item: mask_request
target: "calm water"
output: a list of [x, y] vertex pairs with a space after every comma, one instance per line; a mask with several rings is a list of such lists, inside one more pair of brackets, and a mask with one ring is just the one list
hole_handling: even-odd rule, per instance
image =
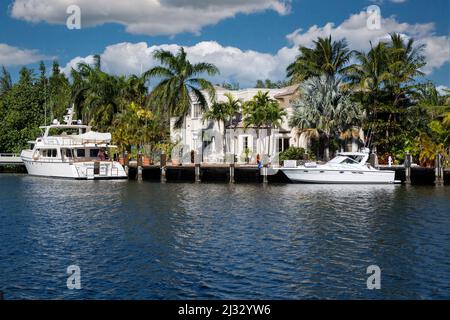
[[[450, 188], [387, 186], [246, 185], [208, 184], [170, 184], [127, 182], [95, 182], [58, 180], [1, 174], [0, 180], [0, 288], [8, 299], [27, 298], [62, 299], [194, 299], [309, 299], [322, 298], [333, 299], [390, 298], [450, 299]], [[382, 290], [370, 291], [366, 288], [366, 267], [377, 264], [382, 270]], [[82, 290], [69, 291], [66, 286], [66, 267], [74, 264], [81, 267]]]

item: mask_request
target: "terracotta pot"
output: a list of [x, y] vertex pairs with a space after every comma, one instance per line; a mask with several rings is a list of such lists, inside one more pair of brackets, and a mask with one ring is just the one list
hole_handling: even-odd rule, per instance
[[179, 166], [180, 164], [179, 160], [172, 159], [172, 165], [175, 166]]
[[150, 166], [152, 163], [152, 159], [150, 157], [144, 156], [142, 159], [143, 166]]
[[119, 162], [121, 165], [125, 165], [125, 159], [121, 157], [119, 158]]

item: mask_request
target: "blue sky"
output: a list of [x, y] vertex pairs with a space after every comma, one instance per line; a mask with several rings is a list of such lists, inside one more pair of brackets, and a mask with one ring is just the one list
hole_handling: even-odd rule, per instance
[[[438, 85], [450, 87], [449, 28], [449, 0], [433, 0], [432, 5], [427, 0], [347, 0], [343, 1], [291, 0], [230, 0], [226, 1], [210, 0], [153, 0], [147, 1], [89, 0], [9, 0], [1, 2], [0, 37], [0, 63], [6, 66], [16, 79], [20, 66], [25, 65], [36, 68], [39, 60], [44, 59], [49, 66], [52, 58], [57, 58], [66, 72], [80, 61], [90, 61], [92, 54], [101, 54], [105, 70], [117, 74], [138, 73], [156, 64], [150, 54], [156, 49], [163, 48], [175, 51], [179, 45], [186, 47], [192, 61], [209, 61], [218, 65], [222, 72], [215, 82], [230, 81], [238, 82], [243, 86], [251, 86], [259, 78], [283, 79], [285, 67], [296, 56], [298, 45], [309, 45], [316, 37], [331, 34], [336, 38], [346, 37], [353, 49], [367, 50], [370, 41], [379, 41], [389, 32], [400, 32], [427, 45], [426, 54], [429, 65], [426, 69], [427, 77]], [[69, 4], [77, 4], [81, 9], [82, 29], [70, 31], [66, 26], [66, 9]], [[382, 10], [381, 30], [371, 31], [365, 25], [367, 18], [367, 7], [376, 3]]]

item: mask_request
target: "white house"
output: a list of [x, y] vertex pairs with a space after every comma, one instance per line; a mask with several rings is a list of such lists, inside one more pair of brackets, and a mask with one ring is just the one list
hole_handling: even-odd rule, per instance
[[237, 163], [255, 163], [258, 155], [262, 158], [264, 154], [274, 155], [285, 150], [297, 142], [292, 136], [293, 131], [288, 125], [288, 117], [293, 113], [291, 104], [297, 92], [297, 85], [280, 89], [262, 89], [254, 88], [239, 90], [228, 90], [221, 87], [216, 87], [216, 100], [219, 102], [228, 100], [225, 94], [232, 94], [235, 99], [239, 99], [244, 102], [250, 100], [260, 91], [269, 93], [270, 98], [277, 100], [288, 115], [284, 120], [281, 128], [269, 131], [262, 129], [258, 131], [252, 128], [244, 128], [241, 120], [226, 129], [225, 142], [223, 138], [224, 125], [217, 122], [203, 120], [203, 114], [198, 103], [192, 103], [191, 113], [184, 120], [182, 128], [178, 129], [174, 127], [175, 117], [171, 122], [171, 141], [178, 143], [171, 158], [178, 158], [182, 163], [201, 162], [217, 163], [232, 162], [233, 154]]
[[[233, 158], [238, 163], [256, 163], [257, 157], [262, 158], [266, 154], [273, 157], [292, 146], [308, 149], [309, 140], [306, 134], [298, 133], [297, 129], [289, 127], [288, 120], [293, 112], [292, 103], [299, 99], [298, 84], [280, 89], [268, 89], [254, 88], [239, 90], [228, 90], [221, 87], [216, 87], [216, 100], [219, 102], [228, 100], [225, 94], [229, 93], [235, 98], [244, 102], [250, 100], [260, 91], [269, 93], [270, 98], [277, 100], [288, 115], [283, 120], [281, 128], [273, 130], [256, 130], [252, 128], [244, 128], [242, 119], [226, 129], [225, 139], [223, 139], [223, 131], [224, 125], [214, 121], [205, 121], [199, 104], [194, 102], [192, 105], [190, 114], [184, 119], [182, 127], [178, 129], [174, 125], [176, 118], [172, 118], [170, 132], [172, 142], [177, 144], [172, 155], [172, 159], [185, 163], [216, 163], [233, 162]], [[358, 151], [359, 146], [355, 143], [347, 148], [353, 151]]]

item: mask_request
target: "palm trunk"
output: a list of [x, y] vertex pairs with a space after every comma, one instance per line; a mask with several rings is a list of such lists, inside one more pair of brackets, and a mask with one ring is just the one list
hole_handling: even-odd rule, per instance
[[329, 146], [330, 144], [330, 140], [329, 136], [325, 136], [324, 154], [324, 159], [325, 161], [329, 161], [330, 159], [330, 150]]

